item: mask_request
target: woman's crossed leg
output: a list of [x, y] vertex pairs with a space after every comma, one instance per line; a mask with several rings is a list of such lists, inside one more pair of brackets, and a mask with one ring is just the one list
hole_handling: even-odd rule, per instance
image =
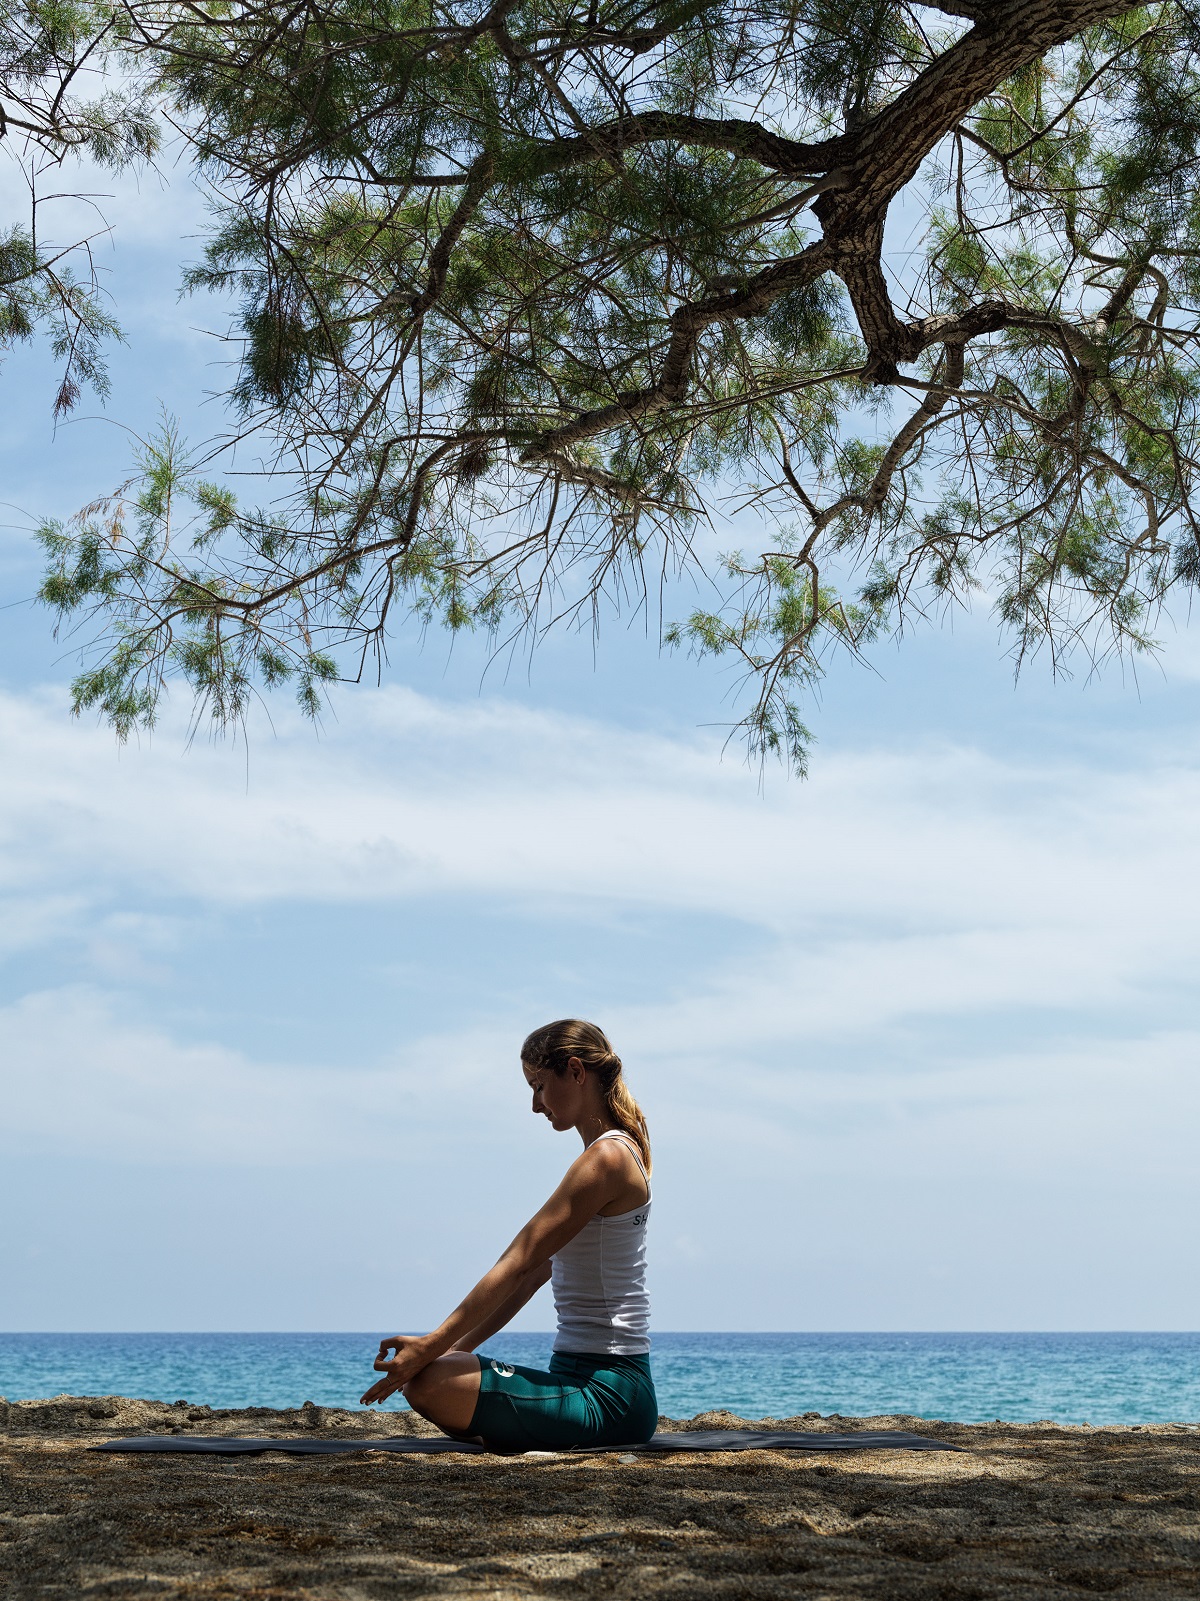
[[449, 1434], [467, 1435], [476, 1410], [480, 1388], [480, 1358], [469, 1352], [449, 1352], [437, 1358], [403, 1385], [402, 1392], [412, 1409]]

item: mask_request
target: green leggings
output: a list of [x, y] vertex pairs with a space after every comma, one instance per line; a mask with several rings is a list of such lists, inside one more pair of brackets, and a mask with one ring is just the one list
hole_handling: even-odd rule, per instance
[[553, 1352], [548, 1372], [480, 1356], [480, 1393], [468, 1434], [480, 1438], [493, 1450], [517, 1452], [532, 1449], [566, 1449], [596, 1445], [640, 1444], [650, 1439], [656, 1429], [658, 1408], [648, 1357]]

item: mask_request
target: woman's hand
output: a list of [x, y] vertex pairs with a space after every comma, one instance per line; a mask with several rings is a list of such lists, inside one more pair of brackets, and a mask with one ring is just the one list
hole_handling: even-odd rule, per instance
[[[429, 1349], [426, 1341], [420, 1337], [398, 1335], [381, 1341], [378, 1354], [373, 1367], [384, 1375], [361, 1398], [360, 1404], [368, 1405], [382, 1401], [401, 1388], [434, 1360], [435, 1353]], [[387, 1353], [391, 1350], [396, 1354], [389, 1359]]]

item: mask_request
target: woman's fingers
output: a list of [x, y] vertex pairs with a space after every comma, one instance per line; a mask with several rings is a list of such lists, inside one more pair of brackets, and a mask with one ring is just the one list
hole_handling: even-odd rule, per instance
[[[371, 1404], [402, 1388], [403, 1384], [420, 1368], [420, 1364], [415, 1358], [415, 1353], [411, 1349], [414, 1336], [395, 1336], [380, 1341], [378, 1355], [373, 1364], [375, 1370], [388, 1376], [376, 1382], [361, 1399], [361, 1404]], [[395, 1356], [389, 1356], [388, 1352], [394, 1352]]]
[[405, 1371], [406, 1365], [399, 1359], [385, 1359], [382, 1355], [373, 1363], [374, 1369], [387, 1375], [375, 1383], [361, 1399], [361, 1404], [371, 1404], [402, 1388], [410, 1374]]
[[401, 1387], [401, 1382], [389, 1375], [389, 1377], [377, 1381], [360, 1399], [360, 1404], [370, 1405], [382, 1400]]

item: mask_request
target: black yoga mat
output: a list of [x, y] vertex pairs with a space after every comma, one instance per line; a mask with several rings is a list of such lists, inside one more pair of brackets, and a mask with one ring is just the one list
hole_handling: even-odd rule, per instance
[[[740, 1430], [659, 1432], [643, 1445], [576, 1447], [576, 1454], [738, 1451], [761, 1449], [789, 1449], [827, 1451], [886, 1449], [959, 1451], [962, 1447], [903, 1431], [864, 1431], [846, 1434]], [[245, 1455], [274, 1451], [300, 1455], [336, 1454], [375, 1451], [409, 1454], [484, 1453], [482, 1446], [445, 1437], [411, 1436], [353, 1439], [305, 1438], [256, 1438], [174, 1435], [112, 1439], [90, 1447], [94, 1451], [119, 1452]]]

